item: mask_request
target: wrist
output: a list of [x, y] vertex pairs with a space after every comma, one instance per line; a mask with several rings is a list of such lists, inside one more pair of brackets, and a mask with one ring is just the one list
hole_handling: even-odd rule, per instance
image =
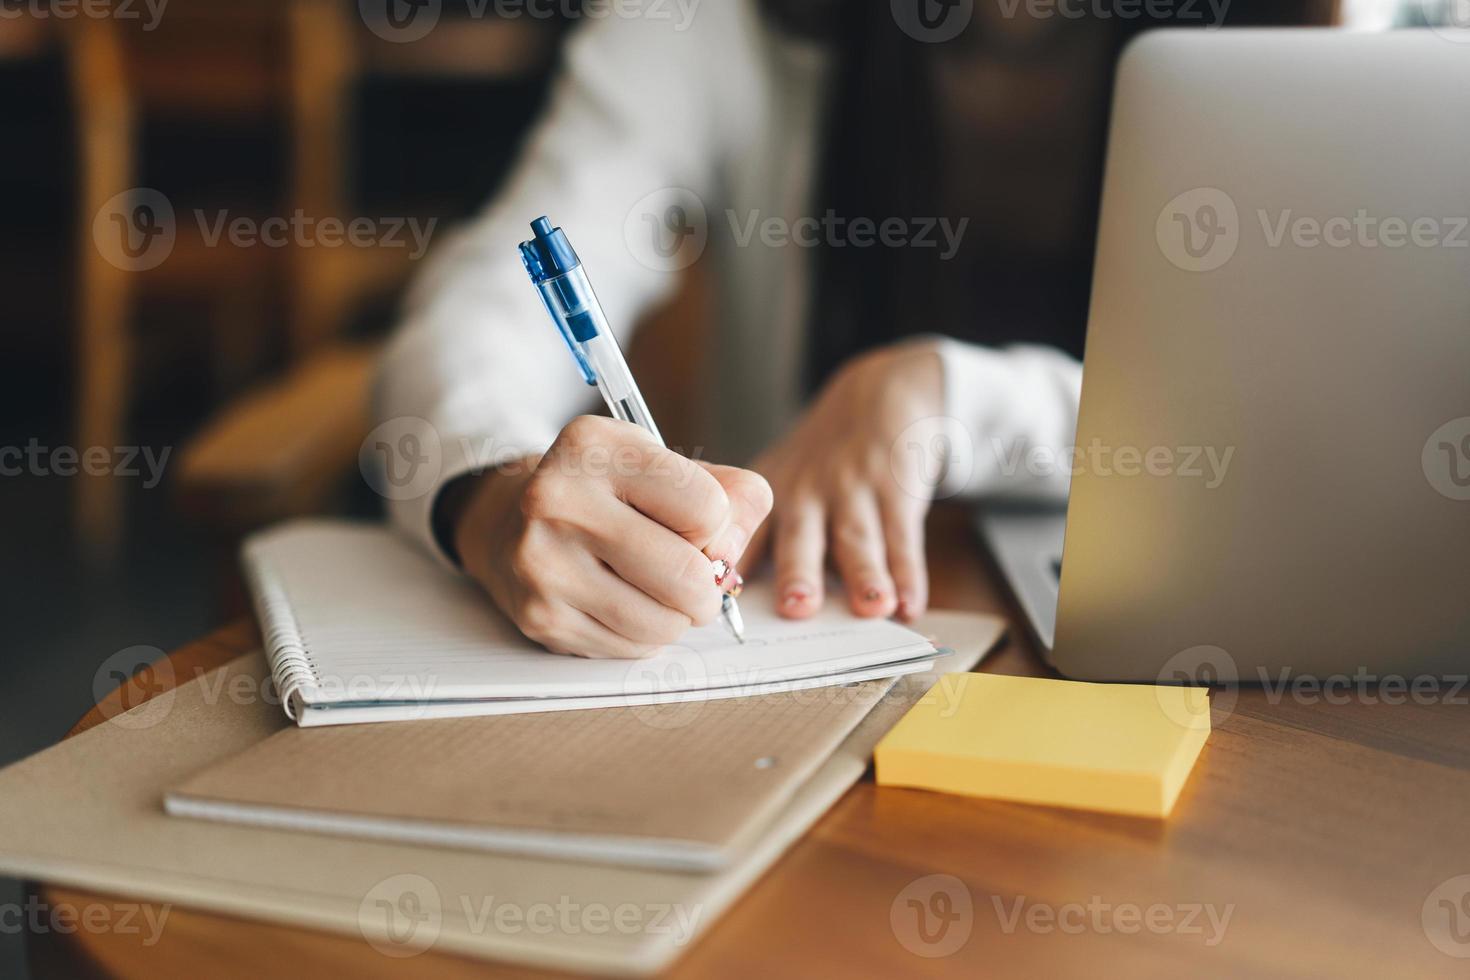
[[942, 353], [942, 341], [935, 338], [923, 337], [896, 343], [884, 350], [880, 364], [879, 397], [884, 417], [901, 427], [923, 418], [945, 414], [946, 375]]
[[435, 541], [454, 564], [464, 569], [467, 544], [484, 537], [488, 514], [502, 509], [503, 503], [513, 503], [519, 487], [535, 468], [540, 455], [528, 455], [497, 466], [487, 471], [466, 473], [447, 482], [439, 489], [431, 511], [431, 526]]

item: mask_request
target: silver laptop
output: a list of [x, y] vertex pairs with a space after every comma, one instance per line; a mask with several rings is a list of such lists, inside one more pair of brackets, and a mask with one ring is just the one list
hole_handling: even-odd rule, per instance
[[991, 507], [982, 513], [981, 529], [1055, 667], [1070, 677], [1105, 680], [1178, 680], [1203, 662], [1208, 676], [1254, 682], [1283, 676], [1463, 674], [1470, 670], [1470, 106], [1470, 37], [1426, 30], [1367, 35], [1321, 30], [1152, 32], [1129, 46], [1120, 63], [1106, 168], [1080, 413], [1067, 514]]

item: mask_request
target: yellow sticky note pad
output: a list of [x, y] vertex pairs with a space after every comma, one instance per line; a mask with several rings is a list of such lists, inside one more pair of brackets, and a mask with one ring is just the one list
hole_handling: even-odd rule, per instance
[[1037, 678], [965, 673], [945, 675], [888, 733], [874, 750], [878, 785], [923, 788], [966, 795], [1155, 817], [1168, 816], [1210, 732], [1209, 698], [1204, 688], [1156, 685], [1090, 683]]

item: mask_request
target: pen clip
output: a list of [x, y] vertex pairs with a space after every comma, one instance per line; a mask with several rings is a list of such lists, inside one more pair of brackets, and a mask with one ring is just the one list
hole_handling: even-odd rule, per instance
[[592, 386], [597, 386], [597, 377], [589, 361], [582, 350], [580, 345], [572, 334], [568, 324], [564, 318], [557, 313], [548, 297], [543, 292], [542, 296], [543, 302], [555, 323], [558, 330], [571, 353], [587, 385]]
[[521, 243], [520, 250], [522, 260], [536, 287], [544, 306], [573, 357], [586, 385], [597, 386], [596, 374], [573, 334], [565, 318], [557, 308], [549, 293], [553, 286], [543, 278], [543, 268], [530, 242]]

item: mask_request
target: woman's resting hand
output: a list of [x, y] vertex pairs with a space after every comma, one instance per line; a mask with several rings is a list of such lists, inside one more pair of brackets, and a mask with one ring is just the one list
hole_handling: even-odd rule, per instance
[[923, 453], [911, 452], [905, 443], [923, 427], [910, 428], [943, 412], [943, 369], [936, 344], [929, 342], [909, 342], [869, 352], [841, 366], [796, 427], [753, 465], [768, 479], [775, 495], [775, 509], [745, 557], [750, 569], [768, 546], [774, 559], [778, 610], [793, 619], [812, 615], [822, 606], [827, 558], [841, 576], [849, 606], [857, 615], [911, 618], [924, 610], [929, 596], [922, 530], [936, 480]]

